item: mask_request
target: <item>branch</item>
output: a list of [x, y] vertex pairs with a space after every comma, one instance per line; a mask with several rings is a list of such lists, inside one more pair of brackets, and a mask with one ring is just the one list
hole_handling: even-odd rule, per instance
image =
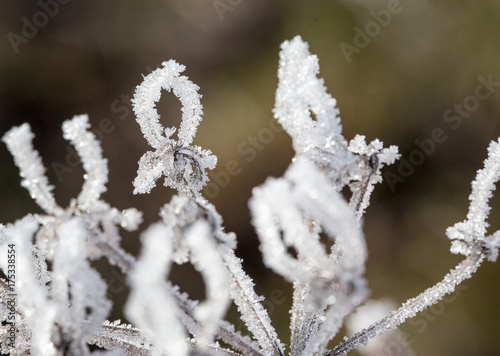
[[405, 303], [397, 310], [393, 312], [386, 317], [351, 337], [345, 343], [341, 344], [332, 350], [324, 354], [324, 356], [343, 356], [353, 349], [362, 347], [367, 344], [370, 339], [388, 330], [392, 330], [409, 318], [414, 317], [417, 313], [438, 302], [446, 295], [454, 292], [456, 286], [465, 280], [470, 278], [480, 265], [485, 256], [481, 253], [477, 253], [469, 256], [459, 264], [444, 277], [442, 281], [420, 294], [416, 297], [409, 300]]

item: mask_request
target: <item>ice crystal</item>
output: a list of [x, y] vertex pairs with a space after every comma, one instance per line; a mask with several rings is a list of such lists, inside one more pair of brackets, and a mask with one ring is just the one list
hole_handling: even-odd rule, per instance
[[[133, 101], [138, 124], [152, 150], [142, 156], [134, 186], [134, 193], [149, 193], [160, 177], [165, 176], [165, 184], [178, 192], [159, 211], [159, 220], [142, 233], [142, 251], [137, 259], [122, 249], [119, 227], [134, 231], [142, 221], [142, 214], [133, 208], [120, 211], [101, 200], [108, 178], [108, 168], [98, 141], [91, 132], [87, 115], [77, 116], [63, 123], [63, 135], [76, 149], [85, 170], [85, 180], [80, 194], [64, 209], [55, 200], [40, 157], [32, 145], [33, 135], [27, 123], [12, 129], [2, 137], [20, 170], [23, 185], [42, 209], [44, 214], [29, 215], [11, 224], [0, 225], [0, 266], [6, 277], [0, 279], [0, 351], [14, 355], [165, 355], [284, 356], [287, 349], [281, 342], [250, 276], [246, 274], [236, 253], [236, 235], [225, 230], [222, 217], [201, 192], [208, 179], [207, 169], [214, 169], [216, 157], [192, 143], [203, 112], [198, 87], [181, 74], [186, 68], [171, 59], [147, 76], [137, 88]], [[330, 351], [327, 346], [349, 316], [365, 302], [369, 293], [364, 276], [367, 253], [362, 228], [362, 218], [375, 185], [381, 181], [381, 169], [398, 158], [397, 146], [384, 147], [378, 138], [367, 144], [364, 136], [358, 135], [348, 142], [343, 136], [336, 101], [327, 92], [319, 73], [318, 58], [309, 52], [307, 43], [297, 37], [283, 43], [280, 56], [274, 116], [292, 138], [295, 156], [282, 177], [270, 178], [254, 191], [249, 203], [253, 222], [260, 240], [264, 263], [293, 286], [289, 354], [293, 356], [321, 356], [346, 355], [351, 349], [363, 347], [372, 338], [396, 327], [453, 291], [459, 283], [472, 276], [484, 259], [497, 260], [500, 243], [500, 231], [488, 234], [489, 200], [500, 176], [500, 140], [490, 145], [484, 167], [473, 182], [468, 217], [447, 230], [452, 252], [466, 257], [440, 281], [383, 318], [367, 326], [365, 317], [361, 330]], [[112, 301], [107, 299], [105, 282], [89, 262], [103, 256], [127, 274], [130, 293], [124, 312], [131, 324], [107, 321]], [[167, 280], [173, 263], [190, 263], [201, 273], [206, 291], [205, 300], [195, 301]], [[182, 122], [176, 139], [172, 138], [176, 128], [162, 128], [155, 106], [163, 89], [174, 93], [182, 104]], [[235, 304], [251, 336], [243, 335], [224, 318], [231, 302]], [[348, 202], [341, 192], [346, 185], [352, 193]], [[10, 272], [15, 247], [15, 278]], [[366, 354], [380, 354], [383, 344], [376, 351], [366, 348]], [[15, 325], [15, 341], [11, 340], [11, 325]], [[378, 341], [390, 343], [391, 333]], [[102, 350], [90, 352], [89, 344]]]
[[[155, 181], [163, 175], [165, 176], [165, 185], [183, 192], [188, 192], [196, 195], [203, 187], [208, 179], [205, 169], [214, 169], [216, 164], [216, 157], [208, 150], [203, 150], [198, 146], [189, 146], [192, 142], [202, 115], [202, 106], [200, 102], [200, 96], [196, 90], [200, 89], [186, 77], [180, 75], [186, 68], [172, 60], [163, 63], [163, 67], [146, 76], [142, 84], [138, 86], [133, 99], [134, 111], [144, 136], [155, 152], [147, 152], [139, 161], [138, 175], [134, 182], [135, 189], [133, 193], [149, 193], [155, 185]], [[155, 103], [159, 101], [162, 89], [173, 92], [179, 99], [182, 105], [182, 122], [178, 134], [178, 140], [170, 139], [176, 128], [168, 128], [164, 130], [159, 121], [159, 115], [155, 108]]]

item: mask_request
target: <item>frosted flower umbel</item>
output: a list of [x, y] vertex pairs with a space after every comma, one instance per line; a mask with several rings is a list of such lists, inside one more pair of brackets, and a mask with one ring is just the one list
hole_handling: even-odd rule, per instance
[[[191, 146], [198, 125], [201, 120], [202, 108], [198, 91], [199, 87], [194, 84], [185, 76], [180, 75], [186, 68], [172, 60], [163, 63], [163, 67], [156, 70], [144, 78], [143, 83], [137, 87], [133, 100], [134, 110], [137, 120], [146, 139], [156, 151], [144, 154], [139, 163], [138, 175], [134, 182], [135, 189], [133, 193], [149, 193], [155, 185], [155, 181], [163, 175], [165, 176], [165, 185], [182, 192], [197, 195], [206, 183], [208, 179], [205, 169], [214, 169], [216, 164], [216, 157], [208, 150], [204, 150], [197, 146]], [[159, 115], [156, 110], [155, 103], [159, 101], [162, 89], [173, 92], [182, 103], [182, 121], [177, 140], [171, 138], [176, 128], [168, 128], [164, 130], [159, 121]]]

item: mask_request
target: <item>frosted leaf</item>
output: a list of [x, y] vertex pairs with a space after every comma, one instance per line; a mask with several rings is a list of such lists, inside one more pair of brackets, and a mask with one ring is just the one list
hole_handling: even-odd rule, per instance
[[[260, 349], [258, 344], [247, 336], [242, 336], [239, 332], [235, 331], [234, 326], [226, 321], [220, 320], [218, 326], [215, 336], [215, 338], [222, 341], [226, 344], [231, 346], [235, 350], [241, 351], [244, 355], [255, 356], [262, 356]], [[178, 286], [172, 286], [167, 282], [167, 286], [177, 305], [179, 313], [178, 316], [181, 321], [191, 335], [195, 336], [200, 334], [201, 326], [194, 316], [198, 302], [190, 300], [186, 294], [180, 292]]]
[[[316, 234], [308, 225], [303, 212], [298, 209], [298, 202], [294, 201], [293, 189], [287, 181], [280, 179], [268, 179], [262, 187], [255, 189], [250, 204], [254, 225], [260, 239], [264, 262], [268, 266], [291, 282], [298, 282], [307, 283], [315, 279], [333, 280], [334, 276], [334, 271], [332, 262], [326, 253]], [[299, 254], [296, 258], [288, 252], [288, 248], [294, 248]]]
[[252, 340], [247, 336], [243, 336], [240, 332], [236, 331], [233, 325], [226, 321], [221, 321], [219, 324], [219, 328], [217, 334], [217, 338], [229, 345], [234, 349], [241, 352], [246, 356], [261, 356], [260, 349], [258, 343]]
[[128, 324], [121, 324], [120, 319], [112, 323], [105, 321], [100, 330], [97, 331], [89, 341], [89, 343], [105, 349], [121, 351], [120, 354], [128, 356], [149, 356], [152, 345], [150, 341], [143, 334], [140, 330]]
[[[177, 298], [177, 302], [181, 310], [180, 317], [186, 327], [196, 340], [196, 347], [206, 349], [214, 336], [219, 337], [220, 330], [218, 323], [226, 312], [229, 301], [229, 289], [228, 271], [220, 257], [227, 253], [227, 249], [231, 250], [236, 247], [234, 235], [225, 233], [221, 225], [222, 219], [211, 204], [200, 196], [196, 197], [185, 195], [174, 195], [171, 201], [162, 208], [160, 214], [164, 221], [165, 226], [172, 232], [172, 259], [178, 263], [191, 262], [202, 275], [205, 283], [207, 298], [197, 306], [193, 308]], [[225, 332], [226, 338], [229, 333]]]
[[179, 75], [185, 70], [185, 66], [179, 64], [173, 60], [162, 63], [163, 68], [157, 69], [145, 77], [142, 83], [137, 88], [132, 102], [134, 106], [134, 111], [137, 117], [137, 121], [149, 144], [154, 148], [159, 149], [165, 144], [169, 137], [175, 130], [173, 129], [168, 129], [165, 137], [163, 134], [163, 128], [159, 121], [159, 115], [155, 109], [155, 105], [160, 99], [162, 90], [172, 91], [181, 102], [182, 106], [182, 121], [178, 136], [180, 145], [188, 145], [192, 142], [203, 113], [198, 92], [199, 87], [191, 82], [186, 76]]
[[295, 185], [294, 195], [295, 201], [299, 202], [301, 208], [315, 221], [321, 225], [330, 238], [335, 240], [338, 245], [342, 250], [344, 254], [341, 259], [340, 263], [344, 269], [355, 271], [360, 274], [364, 271], [364, 265], [367, 255], [366, 246], [362, 232], [353, 212], [344, 199], [331, 185], [324, 175], [322, 175], [306, 158], [298, 158], [289, 168], [285, 174], [286, 178]]
[[209, 225], [203, 221], [199, 221], [192, 226], [186, 233], [185, 240], [191, 251], [191, 260], [196, 269], [201, 273], [205, 282], [206, 295], [206, 299], [195, 308], [194, 314], [201, 326], [200, 334], [196, 335], [198, 344], [203, 347], [212, 342], [213, 338], [218, 326], [218, 321], [223, 318], [229, 306], [229, 281], [220, 255], [216, 243], [211, 237], [211, 233]]
[[212, 344], [210, 345], [205, 349], [200, 349], [198, 344], [197, 344], [195, 340], [192, 340], [191, 347], [193, 350], [192, 354], [196, 355], [211, 356], [242, 356], [241, 354], [228, 349], [222, 347], [217, 343]]
[[492, 141], [488, 148], [488, 157], [484, 163], [484, 168], [478, 171], [475, 179], [472, 183], [472, 191], [469, 198], [471, 202], [467, 216], [468, 221], [472, 224], [470, 233], [474, 235], [479, 235], [484, 236], [486, 231], [487, 225], [486, 220], [491, 209], [489, 205], [489, 201], [492, 196], [495, 189], [495, 185], [500, 178], [500, 139], [497, 141]]
[[62, 126], [64, 138], [70, 141], [75, 148], [82, 162], [85, 173], [85, 179], [82, 190], [77, 199], [78, 203], [83, 207], [92, 208], [93, 204], [99, 199], [100, 195], [106, 191], [105, 185], [108, 180], [108, 169], [107, 160], [102, 157], [102, 151], [99, 143], [94, 135], [90, 131], [90, 125], [88, 119], [88, 115], [79, 115], [73, 117], [73, 119], [65, 121]]
[[223, 256], [225, 263], [231, 278], [231, 296], [238, 308], [241, 314], [241, 318], [252, 333], [253, 337], [257, 340], [260, 346], [264, 351], [264, 355], [269, 356], [280, 356], [284, 355], [281, 343], [272, 325], [268, 314], [259, 301], [259, 297], [255, 293], [253, 287], [254, 285], [251, 279], [243, 270], [241, 264], [241, 260], [236, 257], [233, 250], [226, 247]]
[[275, 116], [289, 134], [294, 139], [293, 143], [297, 153], [303, 153], [311, 148], [311, 144], [315, 144], [318, 137], [325, 138], [330, 135], [335, 137], [341, 135], [341, 127], [339, 113], [336, 107], [336, 101], [327, 93], [322, 79], [318, 79], [319, 67], [317, 56], [309, 54], [308, 44], [302, 40], [299, 35], [292, 40], [283, 42], [281, 49], [278, 73], [279, 85], [276, 94]]
[[62, 214], [62, 210], [57, 204], [52, 194], [53, 186], [49, 185], [48, 181], [45, 175], [46, 170], [37, 151], [33, 149], [32, 141], [34, 136], [29, 125], [26, 123], [20, 126], [15, 127], [10, 130], [3, 136], [3, 140], [6, 144], [13, 157], [23, 179], [21, 185], [27, 189], [31, 196], [44, 211], [49, 214], [59, 215]]
[[91, 268], [90, 264], [87, 259], [86, 245], [88, 237], [85, 225], [80, 218], [74, 218], [64, 223], [56, 230], [59, 236], [59, 243], [54, 254], [53, 265], [53, 278], [51, 290], [52, 299], [59, 305], [57, 322], [62, 332], [62, 339], [58, 342], [69, 345], [69, 352], [83, 355], [89, 353], [86, 342], [100, 327], [106, 318], [111, 307], [111, 303], [106, 297], [106, 284], [95, 270]]
[[342, 135], [339, 113], [336, 107], [336, 101], [327, 92], [322, 79], [317, 78], [319, 71], [318, 57], [309, 53], [308, 44], [298, 36], [292, 40], [284, 42], [281, 47], [278, 75], [279, 80], [274, 111], [275, 117], [291, 137], [296, 156], [305, 156], [323, 172], [333, 184], [338, 192], [348, 183], [352, 192], [351, 205], [360, 219], [369, 203], [369, 198], [375, 184], [382, 181], [380, 170], [384, 165], [393, 163], [395, 159], [399, 157], [396, 145], [383, 150], [382, 142], [375, 140], [367, 146], [364, 140], [364, 136], [357, 136], [348, 144]]
[[[323, 255], [324, 248], [318, 243], [316, 234], [306, 224], [306, 216], [323, 226], [331, 239], [336, 241], [345, 253], [341, 261], [342, 267], [348, 270], [352, 269], [361, 275], [366, 257], [366, 248], [362, 234], [353, 213], [341, 195], [333, 189], [329, 181], [305, 158], [299, 157], [291, 165], [285, 174], [286, 181], [282, 180], [268, 180], [261, 188], [254, 190], [254, 196], [250, 203], [251, 210], [254, 217], [254, 223], [261, 240], [264, 256], [267, 263], [290, 280], [296, 282], [311, 281], [311, 272], [317, 270], [323, 278], [333, 278], [334, 271], [331, 270], [331, 260]], [[302, 261], [296, 263], [287, 256], [286, 247], [294, 246], [303, 257]], [[277, 228], [277, 224], [283, 227], [283, 243]], [[298, 264], [303, 271], [299, 273]]]
[[495, 185], [500, 178], [500, 139], [497, 141], [492, 141], [488, 148], [488, 157], [484, 163], [484, 168], [478, 171], [475, 179], [472, 183], [472, 191], [469, 197], [470, 203], [466, 221], [456, 223], [453, 227], [448, 228], [446, 232], [448, 237], [452, 240], [451, 252], [462, 254], [466, 256], [476, 253], [482, 254], [491, 261], [496, 261], [498, 254], [499, 242], [498, 244], [500, 230], [489, 236], [485, 236], [488, 226], [486, 220], [491, 209], [489, 203], [495, 189]]
[[[159, 68], [145, 77], [143, 82], [137, 87], [132, 103], [138, 122], [147, 141], [156, 150], [152, 152], [146, 152], [139, 161], [138, 175], [134, 181], [134, 194], [139, 194], [149, 193], [156, 184], [156, 180], [164, 174], [165, 178], [164, 185], [185, 193], [197, 195], [209, 179], [204, 169], [214, 169], [216, 164], [216, 157], [208, 150], [203, 150], [197, 146], [189, 146], [192, 142], [202, 115], [202, 109], [198, 87], [185, 76], [179, 74], [184, 71], [185, 67], [172, 60], [163, 63], [163, 68]], [[178, 136], [178, 141], [171, 139], [171, 135], [175, 132], [174, 128], [163, 129], [155, 105], [160, 98], [162, 89], [173, 92], [182, 103], [182, 121]]]
[[129, 277], [131, 292], [125, 308], [125, 312], [128, 318], [143, 330], [148, 338], [167, 355], [178, 356], [188, 355], [187, 334], [177, 317], [178, 313], [176, 305], [164, 277], [169, 273], [172, 254], [172, 230], [160, 223], [158, 223], [149, 227], [142, 237], [143, 247], [140, 257], [137, 261], [133, 270]]
[[467, 220], [458, 223], [447, 229], [447, 235], [450, 239], [455, 240], [452, 245], [452, 252], [467, 255], [470, 253], [471, 245], [475, 240], [484, 240], [488, 225], [486, 221], [490, 211], [489, 201], [493, 195], [495, 189], [495, 185], [500, 178], [500, 139], [497, 141], [492, 141], [488, 148], [488, 157], [484, 162], [484, 168], [478, 171], [475, 179], [472, 183], [472, 191], [469, 197], [470, 203]]
[[222, 219], [215, 209], [213, 205], [200, 196], [195, 198], [185, 195], [174, 195], [169, 203], [165, 204], [160, 211], [163, 222], [175, 232], [173, 241], [174, 247], [173, 259], [177, 264], [186, 263], [189, 259], [189, 248], [184, 237], [184, 231], [199, 220], [205, 220], [209, 226], [213, 236], [210, 237], [226, 245], [232, 249], [236, 249], [236, 240], [234, 234], [230, 234], [224, 233], [222, 226]]
[[294, 290], [293, 293], [293, 300], [292, 309], [290, 310], [291, 318], [290, 322], [291, 340], [291, 356], [298, 356], [303, 355], [303, 352], [310, 338], [317, 332], [321, 317], [325, 318], [322, 310], [314, 311], [307, 311], [304, 307], [307, 295], [311, 292], [307, 285], [305, 284], [295, 282], [293, 285]]
[[349, 152], [341, 131], [339, 112], [336, 106], [336, 101], [327, 93], [323, 80], [317, 78], [319, 71], [318, 57], [309, 53], [308, 44], [302, 40], [299, 35], [292, 40], [283, 42], [281, 48], [278, 74], [279, 82], [276, 94], [276, 100], [273, 112], [278, 121], [292, 138], [293, 146], [297, 155], [306, 155], [320, 167], [327, 170], [332, 181], [339, 185], [339, 191], [346, 182], [346, 173], [355, 168], [356, 161], [354, 156]]

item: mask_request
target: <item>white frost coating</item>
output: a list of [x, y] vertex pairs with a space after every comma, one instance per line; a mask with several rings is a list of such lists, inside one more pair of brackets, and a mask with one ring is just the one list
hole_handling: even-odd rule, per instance
[[500, 248], [500, 230], [489, 236], [484, 240], [484, 245], [487, 251], [487, 257], [489, 261], [494, 262], [497, 260], [499, 253], [498, 249]]
[[137, 230], [139, 226], [142, 222], [142, 213], [135, 208], [130, 208], [122, 210], [121, 214], [116, 214], [117, 218], [117, 223], [119, 223], [121, 227], [128, 231], [133, 231]]
[[205, 283], [206, 295], [206, 299], [195, 308], [195, 316], [201, 326], [200, 334], [196, 335], [199, 346], [204, 347], [213, 342], [213, 337], [217, 329], [219, 320], [222, 320], [229, 306], [229, 282], [223, 262], [219, 253], [217, 245], [211, 235], [210, 227], [206, 221], [199, 221], [192, 226], [185, 234], [186, 241], [191, 251], [191, 261], [196, 268], [202, 275]]
[[484, 168], [478, 171], [475, 179], [472, 183], [472, 191], [469, 197], [470, 203], [469, 211], [466, 218], [471, 222], [472, 226], [472, 233], [475, 235], [485, 235], [487, 226], [486, 220], [489, 214], [491, 209], [489, 205], [489, 201], [493, 195], [493, 191], [496, 189], [495, 184], [500, 180], [500, 139], [497, 141], [492, 141], [488, 148], [488, 157], [484, 163]]
[[385, 166], [394, 163], [400, 156], [398, 153], [398, 147], [393, 145], [387, 148], [383, 148], [383, 143], [377, 139], [367, 145], [365, 141], [365, 136], [361, 135], [357, 135], [350, 141], [348, 149], [353, 153], [365, 158], [358, 161], [358, 167], [361, 173], [361, 179], [350, 182], [350, 188], [352, 192], [352, 196], [349, 203], [356, 213], [357, 220], [361, 218], [369, 204], [369, 200], [375, 184], [382, 182], [382, 178], [381, 169]]
[[271, 321], [267, 312], [260, 302], [263, 299], [255, 294], [254, 285], [250, 277], [243, 271], [240, 259], [236, 257], [233, 250], [225, 247], [223, 257], [227, 268], [231, 278], [231, 296], [238, 308], [241, 314], [241, 319], [245, 322], [247, 327], [264, 351], [264, 355], [269, 356], [280, 356], [284, 355], [282, 345], [275, 330], [271, 325]]
[[69, 120], [65, 121], [62, 126], [64, 138], [70, 141], [75, 148], [81, 160], [86, 173], [84, 176], [85, 181], [83, 185], [82, 190], [77, 199], [78, 203], [84, 207], [92, 208], [94, 204], [106, 190], [105, 186], [108, 180], [108, 169], [107, 160], [103, 158], [101, 148], [99, 143], [95, 136], [90, 131], [90, 127], [88, 115], [78, 115]]
[[[196, 90], [200, 89], [186, 77], [178, 75], [186, 68], [172, 60], [163, 63], [163, 67], [156, 70], [144, 78], [143, 82], [137, 88], [132, 101], [137, 120], [148, 143], [154, 148], [156, 152], [146, 152], [139, 161], [138, 175], [134, 181], [134, 194], [139, 194], [149, 193], [156, 184], [156, 180], [164, 174], [165, 178], [164, 185], [185, 193], [192, 194], [197, 196], [209, 179], [205, 170], [215, 168], [217, 160], [210, 150], [203, 150], [198, 146], [189, 146], [192, 142], [202, 115], [202, 107], [200, 101], [200, 96]], [[182, 122], [178, 135], [179, 141], [170, 138], [176, 128], [168, 128], [164, 130], [159, 121], [159, 116], [155, 108], [155, 104], [160, 98], [162, 89], [173, 92], [179, 99], [182, 105]]]
[[[265, 263], [289, 280], [295, 282], [294, 305], [292, 311], [292, 334], [297, 343], [293, 349], [293, 354], [320, 355], [329, 341], [340, 329], [344, 317], [351, 313], [366, 297], [365, 283], [363, 277], [366, 254], [366, 247], [359, 223], [354, 213], [341, 195], [332, 186], [331, 182], [305, 156], [298, 156], [286, 171], [284, 179], [269, 179], [262, 187], [254, 190], [254, 195], [250, 203], [254, 224], [258, 233]], [[335, 245], [330, 256], [326, 256], [323, 247], [319, 244], [316, 223], [322, 226]], [[287, 252], [287, 247], [294, 247], [298, 253], [297, 260]], [[317, 330], [318, 322], [320, 317], [324, 320]]]
[[173, 60], [162, 62], [163, 68], [157, 69], [145, 77], [143, 81], [137, 88], [134, 97], [132, 101], [137, 120], [146, 139], [151, 146], [156, 149], [161, 149], [166, 143], [175, 129], [171, 128], [164, 131], [166, 136], [163, 135], [163, 128], [159, 121], [159, 115], [156, 110], [155, 105], [160, 99], [162, 90], [172, 91], [181, 102], [182, 106], [182, 121], [178, 135], [180, 145], [188, 145], [192, 143], [194, 137], [203, 112], [200, 100], [201, 96], [198, 93], [199, 87], [193, 83], [185, 76], [179, 75], [185, 70], [185, 66], [180, 64]]
[[278, 75], [279, 82], [276, 94], [276, 103], [273, 111], [278, 121], [292, 138], [294, 148], [297, 156], [305, 156], [321, 170], [333, 184], [336, 190], [340, 191], [348, 183], [353, 194], [351, 198], [351, 205], [355, 210], [359, 221], [369, 203], [369, 198], [375, 184], [382, 181], [380, 169], [385, 165], [393, 163], [398, 156], [396, 145], [383, 150], [382, 142], [376, 140], [367, 145], [364, 140], [364, 136], [356, 136], [349, 145], [341, 134], [342, 129], [338, 110], [335, 106], [336, 102], [327, 92], [322, 79], [317, 78], [319, 71], [318, 57], [309, 53], [308, 44], [298, 36], [292, 40], [284, 42], [281, 47]]
[[[328, 256], [314, 231], [308, 225], [303, 212], [299, 210], [298, 203], [293, 198], [293, 191], [289, 183], [283, 179], [268, 179], [264, 185], [255, 190], [249, 205], [253, 216], [252, 220], [259, 237], [261, 244], [260, 248], [263, 254], [264, 262], [276, 272], [282, 275], [289, 281], [306, 283], [318, 279], [331, 280], [334, 276], [334, 270], [332, 261]], [[286, 249], [293, 248], [298, 252], [299, 256], [293, 257]]]
[[342, 129], [340, 122], [339, 112], [336, 107], [336, 100], [327, 93], [323, 80], [318, 78], [319, 69], [318, 58], [310, 54], [307, 43], [298, 36], [292, 40], [284, 42], [281, 46], [278, 74], [279, 82], [277, 90], [275, 107], [273, 111], [276, 118], [290, 136], [291, 136], [296, 155], [306, 155], [321, 168], [326, 170], [330, 179], [336, 184], [339, 191], [349, 179], [349, 172], [356, 169], [356, 157], [347, 149], [347, 145], [341, 133]]
[[35, 201], [45, 210], [48, 215], [36, 215], [37, 219], [42, 225], [36, 236], [39, 245], [46, 250], [50, 259], [57, 244], [56, 228], [73, 216], [81, 216], [93, 234], [89, 246], [89, 258], [95, 259], [105, 255], [112, 264], [117, 265], [126, 273], [133, 262], [133, 257], [125, 252], [119, 245], [121, 239], [115, 225], [120, 225], [128, 231], [135, 230], [142, 221], [142, 213], [133, 208], [120, 211], [99, 199], [101, 194], [106, 190], [105, 185], [108, 173], [107, 162], [102, 156], [102, 151], [98, 141], [90, 131], [87, 115], [80, 115], [63, 123], [64, 137], [74, 145], [86, 171], [86, 179], [78, 199], [71, 201], [70, 206], [63, 210], [56, 203], [51, 193], [52, 188], [44, 175], [45, 170], [38, 154], [33, 148], [31, 142], [33, 137], [29, 125], [25, 124], [12, 129], [4, 136], [4, 140], [12, 153], [24, 179], [22, 183], [30, 192]]
[[470, 203], [467, 219], [454, 225], [447, 230], [447, 236], [453, 240], [451, 252], [455, 253], [460, 253], [467, 256], [471, 253], [472, 243], [477, 240], [484, 241], [488, 225], [486, 221], [490, 211], [489, 201], [493, 195], [493, 191], [496, 189], [495, 184], [500, 178], [500, 139], [497, 141], [492, 141], [488, 148], [488, 157], [484, 163], [484, 168], [478, 171], [475, 179], [472, 183], [472, 191], [469, 197]]
[[344, 269], [355, 271], [361, 275], [364, 271], [364, 264], [367, 257], [366, 244], [359, 224], [353, 212], [340, 193], [335, 190], [324, 176], [305, 158], [297, 158], [295, 162], [290, 166], [285, 175], [288, 180], [295, 184], [295, 189], [294, 193], [296, 201], [300, 203], [301, 208], [312, 218], [320, 224], [328, 234], [331, 239], [334, 239], [343, 251], [343, 255], [340, 262]]
[[160, 215], [166, 225], [174, 231], [173, 246], [174, 246], [173, 259], [176, 263], [181, 264], [189, 261], [189, 255], [190, 249], [184, 236], [184, 231], [201, 219], [207, 222], [212, 232], [211, 238], [223, 243], [231, 249], [236, 249], [236, 240], [234, 234], [225, 233], [222, 228], [222, 219], [215, 209], [213, 205], [201, 197], [193, 198], [186, 195], [174, 195], [169, 203], [165, 204], [160, 211]]
[[[28, 215], [13, 225], [8, 225], [5, 230], [6, 239], [6, 243], [15, 243], [16, 247], [16, 280], [17, 302], [22, 313], [31, 331], [30, 351], [32, 355], [48, 356], [57, 354], [57, 351], [51, 340], [52, 328], [58, 311], [54, 302], [50, 300], [47, 289], [35, 277], [33, 271], [33, 267], [35, 263], [32, 252], [32, 242], [33, 236], [38, 228], [38, 225], [33, 217]], [[2, 255], [0, 261], [2, 270], [7, 271], [7, 258], [3, 258], [7, 253], [7, 245], [1, 245]]]
[[37, 151], [33, 149], [32, 141], [34, 136], [28, 123], [26, 123], [20, 126], [15, 127], [10, 130], [3, 136], [3, 140], [14, 158], [15, 163], [20, 170], [20, 174], [23, 179], [21, 185], [28, 190], [31, 196], [44, 211], [49, 214], [58, 215], [62, 214], [63, 210], [57, 204], [52, 194], [53, 186], [50, 185], [45, 175], [46, 170]]
[[[31, 143], [33, 135], [27, 124], [13, 129], [3, 137], [11, 151], [24, 179], [23, 186], [27, 187], [32, 196], [48, 215], [38, 215], [34, 217], [38, 223], [35, 235], [35, 247], [25, 244], [20, 245], [28, 251], [18, 252], [22, 255], [26, 253], [31, 257], [22, 264], [28, 268], [25, 274], [33, 274], [44, 293], [34, 290], [30, 283], [21, 282], [20, 285], [31, 289], [20, 298], [38, 299], [36, 308], [26, 303], [19, 310], [27, 310], [29, 315], [20, 316], [18, 341], [22, 341], [25, 334], [34, 333], [33, 341], [24, 342], [35, 349], [44, 343], [44, 351], [31, 353], [34, 354], [51, 355], [53, 350], [66, 348], [74, 354], [85, 355], [90, 353], [86, 344], [89, 338], [100, 326], [110, 308], [110, 304], [106, 297], [106, 285], [95, 271], [91, 269], [87, 259], [96, 259], [104, 255], [113, 264], [117, 264], [124, 272], [128, 271], [135, 259], [121, 248], [117, 225], [129, 230], [137, 228], [142, 219], [142, 214], [135, 209], [128, 209], [121, 212], [99, 199], [107, 179], [107, 165], [102, 156], [99, 144], [89, 130], [88, 120], [86, 116], [77, 116], [64, 123], [64, 136], [75, 145], [88, 176], [78, 200], [71, 200], [70, 205], [64, 210], [55, 203], [38, 153], [34, 151]], [[46, 309], [47, 318], [33, 320], [32, 314]], [[52, 271], [48, 271], [47, 262], [52, 263]]]
[[129, 231], [135, 230], [142, 221], [142, 213], [133, 208], [120, 211], [99, 199], [101, 194], [106, 191], [106, 185], [108, 173], [107, 160], [102, 157], [102, 151], [99, 143], [95, 137], [90, 131], [90, 127], [87, 115], [80, 115], [64, 122], [63, 127], [64, 137], [74, 145], [86, 171], [85, 181], [81, 192], [76, 200], [72, 200], [70, 206], [51, 216], [36, 216], [43, 225], [37, 235], [37, 242], [48, 250], [49, 256], [53, 254], [55, 245], [59, 242], [54, 238], [57, 227], [72, 216], [81, 216], [89, 229], [93, 232], [92, 237], [89, 242], [89, 258], [95, 259], [105, 255], [113, 265], [118, 265], [125, 273], [129, 270], [134, 258], [124, 251], [119, 245], [121, 238], [118, 233], [117, 224]]
[[[293, 40], [284, 42], [281, 47], [278, 75], [279, 79], [279, 84], [276, 94], [276, 103], [274, 111], [276, 118], [294, 140], [294, 147], [298, 153], [302, 153], [310, 149], [310, 145], [316, 143], [318, 137], [336, 136], [341, 134], [341, 126], [339, 112], [336, 107], [336, 100], [327, 93], [322, 79], [316, 77], [319, 73], [319, 65], [317, 56], [310, 54], [307, 43], [301, 40], [300, 36], [296, 36]], [[315, 118], [311, 117], [311, 112], [314, 114]]]
[[234, 349], [241, 352], [244, 356], [261, 356], [259, 344], [255, 341], [251, 340], [249, 336], [244, 336], [238, 331], [236, 331], [234, 325], [224, 320], [222, 320], [219, 324], [218, 338], [222, 341], [230, 345]]
[[182, 325], [177, 317], [178, 313], [177, 308], [164, 277], [169, 273], [172, 254], [172, 231], [163, 224], [157, 223], [148, 228], [142, 237], [143, 246], [141, 254], [135, 265], [134, 269], [129, 277], [131, 292], [125, 310], [127, 317], [145, 332], [154, 343], [158, 347], [167, 355], [176, 356], [188, 356], [187, 335]]
[[57, 322], [64, 335], [68, 335], [72, 338], [63, 342], [69, 342], [70, 353], [83, 355], [90, 354], [86, 342], [100, 327], [105, 320], [111, 308], [111, 304], [106, 295], [107, 286], [98, 273], [91, 267], [87, 257], [87, 247], [88, 231], [80, 218], [75, 217], [61, 225], [57, 230], [59, 242], [54, 254], [53, 265], [53, 279], [51, 289], [52, 298], [59, 306], [59, 311], [57, 317]]
[[306, 283], [293, 283], [293, 303], [290, 312], [291, 316], [290, 321], [291, 341], [291, 349], [290, 356], [301, 356], [311, 336], [315, 334], [317, 331], [320, 320], [324, 313], [320, 310], [308, 311], [304, 307], [308, 294], [312, 291]]
[[339, 288], [333, 292], [334, 302], [328, 309], [317, 333], [311, 337], [305, 349], [305, 354], [318, 355], [324, 350], [328, 342], [340, 329], [343, 319], [353, 311], [366, 297], [365, 282], [363, 277], [365, 264], [367, 256], [365, 241], [358, 222], [353, 212], [340, 194], [334, 189], [326, 178], [305, 157], [299, 157], [289, 168], [284, 176], [295, 185], [294, 196], [296, 201], [312, 220], [320, 224], [331, 239], [335, 240], [337, 249], [342, 250], [342, 256], [337, 256], [338, 262], [335, 266], [335, 272]]
[[144, 336], [141, 330], [138, 329], [129, 324], [121, 324], [121, 320], [117, 320], [112, 323], [106, 320], [103, 324], [100, 330], [95, 333], [89, 343], [108, 350], [113, 349], [119, 356], [146, 356], [150, 355], [151, 346], [151, 341]]

